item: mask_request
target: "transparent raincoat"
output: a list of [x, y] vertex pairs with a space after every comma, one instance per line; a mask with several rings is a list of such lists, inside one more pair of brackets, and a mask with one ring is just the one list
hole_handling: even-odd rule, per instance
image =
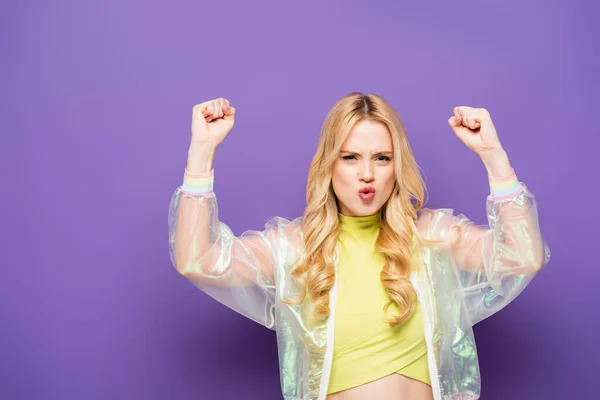
[[[462, 214], [457, 215], [449, 208], [419, 210], [416, 226], [425, 238], [435, 240], [456, 239], [441, 245], [431, 245], [420, 242], [418, 246], [422, 267], [414, 270], [410, 277], [424, 312], [426, 342], [434, 400], [478, 399], [480, 395], [480, 377], [476, 347], [472, 326], [503, 308], [518, 295], [549, 260], [551, 251], [541, 236], [535, 197], [523, 183], [519, 183], [520, 189], [512, 195], [499, 198], [489, 195], [486, 202], [488, 226], [478, 226]], [[262, 231], [247, 231], [236, 238], [228, 226], [219, 220], [215, 192], [191, 193], [180, 186], [174, 191], [169, 208], [169, 240], [171, 260], [180, 274], [216, 300], [262, 325], [276, 331], [282, 393], [285, 400], [325, 399], [332, 362], [335, 312], [337, 288], [335, 284], [330, 292], [330, 316], [324, 320], [314, 320], [309, 298], [299, 305], [289, 305], [282, 302], [283, 297], [296, 297], [300, 289], [290, 274], [293, 268], [303, 257], [302, 217], [291, 220], [276, 217], [269, 220]]]

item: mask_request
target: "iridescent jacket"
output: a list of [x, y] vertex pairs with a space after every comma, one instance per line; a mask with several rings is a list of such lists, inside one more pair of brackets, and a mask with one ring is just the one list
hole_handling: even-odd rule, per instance
[[[480, 377], [476, 347], [472, 326], [503, 308], [519, 294], [550, 258], [550, 251], [540, 232], [536, 200], [525, 184], [517, 182], [520, 190], [503, 197], [488, 195], [486, 205], [488, 226], [478, 226], [461, 214], [455, 216], [450, 208], [419, 210], [416, 226], [425, 238], [435, 240], [456, 239], [443, 245], [419, 244], [422, 267], [414, 270], [410, 278], [415, 288], [425, 316], [425, 331], [432, 388], [435, 400], [479, 399], [480, 393]], [[295, 297], [300, 289], [291, 275], [292, 268], [303, 258], [302, 217], [292, 220], [276, 217], [269, 220], [262, 231], [247, 231], [238, 237], [234, 236], [230, 228], [219, 220], [215, 192], [194, 193], [179, 186], [171, 198], [169, 213], [169, 240], [171, 260], [179, 273], [216, 300], [260, 324], [276, 331], [283, 399], [325, 399], [332, 362], [337, 285], [330, 290], [330, 316], [325, 320], [314, 320], [309, 298], [299, 305], [289, 305], [282, 302], [283, 297]]]

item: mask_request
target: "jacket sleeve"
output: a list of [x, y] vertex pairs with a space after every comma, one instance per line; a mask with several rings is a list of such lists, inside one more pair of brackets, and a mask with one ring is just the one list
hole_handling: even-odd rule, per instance
[[470, 319], [473, 325], [492, 315], [503, 308], [520, 294], [538, 272], [550, 261], [550, 250], [541, 233], [536, 199], [524, 183], [515, 180], [514, 186], [500, 195], [494, 195], [494, 191], [487, 197], [486, 210], [488, 225], [478, 226], [464, 215], [443, 214], [432, 223], [436, 231], [433, 236], [443, 239], [454, 239], [450, 248]]
[[179, 273], [197, 287], [222, 304], [268, 328], [274, 329], [275, 267], [280, 256], [279, 247], [281, 218], [272, 218], [262, 231], [246, 231], [237, 238], [225, 223], [219, 221], [216, 195], [212, 190], [212, 181], [209, 190], [200, 191], [200, 186], [195, 187], [186, 183], [176, 189], [171, 198], [168, 219], [170, 259]]

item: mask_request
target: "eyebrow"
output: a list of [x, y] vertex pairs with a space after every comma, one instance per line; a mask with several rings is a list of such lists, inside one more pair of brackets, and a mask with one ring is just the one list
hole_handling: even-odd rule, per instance
[[[383, 150], [379, 150], [372, 153], [375, 154], [380, 154], [391, 155], [394, 153], [391, 151]], [[356, 154], [360, 154], [362, 153], [352, 150], [342, 150], [339, 152], [343, 153]]]

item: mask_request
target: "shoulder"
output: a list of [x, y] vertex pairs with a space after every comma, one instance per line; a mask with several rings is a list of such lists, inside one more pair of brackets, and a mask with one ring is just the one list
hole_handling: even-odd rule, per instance
[[288, 236], [300, 235], [302, 230], [303, 216], [291, 219], [283, 217], [277, 216], [271, 218], [266, 222], [265, 227], [269, 230], [274, 230], [281, 234]]
[[457, 219], [452, 208], [422, 208], [417, 211], [417, 218], [415, 224], [421, 236], [431, 240], [444, 240], [449, 239], [452, 232], [452, 227], [457, 224]]
[[278, 245], [286, 247], [288, 250], [292, 248], [300, 251], [302, 247], [302, 236], [303, 216], [292, 219], [278, 216], [270, 218], [265, 225], [267, 231], [271, 237], [277, 241]]
[[417, 211], [417, 219], [415, 223], [419, 231], [423, 232], [427, 232], [441, 223], [445, 223], [452, 219], [455, 211], [451, 208], [422, 208]]

